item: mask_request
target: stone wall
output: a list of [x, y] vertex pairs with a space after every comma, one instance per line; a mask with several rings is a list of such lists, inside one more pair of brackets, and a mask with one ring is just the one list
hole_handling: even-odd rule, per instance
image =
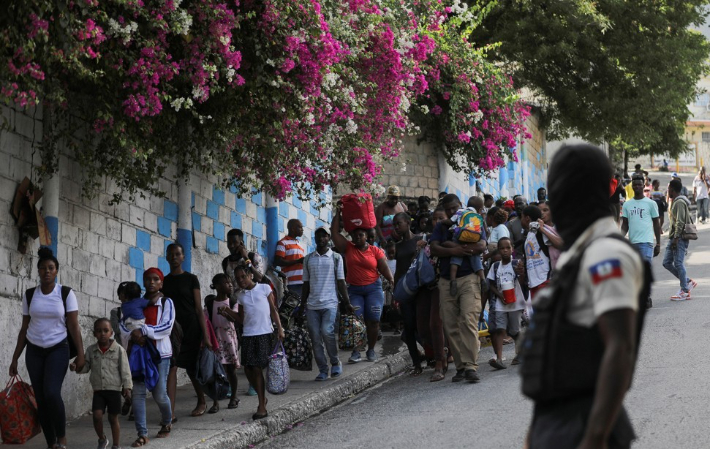
[[[137, 196], [134, 201], [110, 205], [109, 201], [115, 190], [114, 182], [105, 180], [94, 198], [90, 200], [81, 195], [82, 170], [69, 153], [62, 153], [59, 160], [59, 200], [57, 256], [60, 263], [59, 282], [74, 288], [80, 307], [80, 319], [86, 344], [95, 341], [90, 331], [95, 318], [109, 316], [111, 308], [118, 307], [116, 289], [119, 282], [134, 280], [142, 284], [143, 270], [155, 266], [167, 273], [169, 269], [165, 256], [165, 247], [176, 239], [179, 207], [177, 183], [167, 179], [159, 180], [161, 189], [167, 193], [165, 198]], [[5, 121], [8, 127], [0, 132], [0, 336], [6, 347], [0, 353], [0, 372], [7, 372], [21, 322], [21, 296], [25, 289], [35, 286], [38, 280], [36, 268], [38, 241], [33, 241], [25, 256], [17, 251], [19, 233], [9, 211], [17, 186], [25, 176], [33, 177], [33, 144], [42, 141], [42, 112], [28, 113], [3, 107], [0, 122]], [[203, 297], [211, 292], [209, 286], [213, 275], [221, 271], [221, 260], [228, 255], [226, 235], [230, 228], [241, 228], [245, 234], [248, 248], [268, 258], [267, 247], [266, 196], [256, 191], [248, 198], [238, 198], [233, 191], [219, 189], [216, 178], [194, 173], [190, 180], [193, 241], [191, 270], [200, 280]], [[330, 222], [330, 208], [315, 209], [316, 201], [303, 202], [295, 197], [277, 204], [279, 237], [284, 235], [287, 221], [292, 218], [299, 218], [304, 224], [303, 246], [310, 252], [314, 247], [313, 236], [316, 227]], [[69, 374], [63, 388], [68, 415], [75, 416], [86, 411], [91, 398], [88, 377]], [[20, 373], [27, 379], [23, 356], [20, 362]], [[41, 163], [36, 151], [34, 165]], [[322, 196], [328, 198], [330, 193], [324, 192]]]

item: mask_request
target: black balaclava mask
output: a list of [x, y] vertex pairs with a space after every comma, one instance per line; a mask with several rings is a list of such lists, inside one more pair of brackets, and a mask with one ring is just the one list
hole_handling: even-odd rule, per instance
[[608, 158], [601, 149], [587, 144], [563, 146], [555, 155], [549, 169], [548, 176], [548, 190], [551, 214], [556, 227], [565, 244], [565, 248], [569, 248], [580, 236], [585, 230], [600, 218], [607, 217], [612, 215], [610, 203], [610, 183], [612, 175], [612, 167]]

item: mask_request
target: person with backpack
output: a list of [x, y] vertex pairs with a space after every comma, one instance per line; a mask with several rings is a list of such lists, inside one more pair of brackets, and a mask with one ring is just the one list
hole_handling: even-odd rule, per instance
[[[502, 353], [504, 334], [505, 333], [516, 341], [520, 331], [520, 324], [525, 305], [525, 300], [527, 293], [527, 289], [524, 291], [515, 270], [518, 261], [512, 258], [512, 243], [509, 237], [501, 237], [498, 241], [498, 252], [501, 256], [501, 260], [493, 263], [487, 277], [490, 282], [489, 328], [493, 347], [496, 357], [491, 359], [488, 363], [496, 370], [505, 369]], [[510, 363], [514, 365], [519, 362], [517, 357]]]
[[18, 360], [26, 346], [25, 363], [34, 390], [39, 420], [48, 448], [66, 449], [66, 415], [61, 390], [70, 359], [75, 356], [74, 365], [81, 371], [85, 363], [84, 350], [78, 318], [78, 301], [72, 289], [56, 282], [60, 264], [50, 248], [43, 247], [38, 250], [39, 259], [37, 264], [40, 280], [39, 286], [27, 290], [22, 298], [22, 322], [9, 370], [10, 377], [18, 375]]
[[[156, 438], [166, 438], [170, 435], [172, 423], [173, 411], [168, 393], [168, 379], [173, 351], [173, 345], [171, 341], [171, 333], [176, 322], [176, 311], [172, 299], [162, 292], [165, 277], [160, 269], [152, 266], [143, 272], [143, 282], [145, 289], [145, 298], [149, 300], [160, 299], [144, 309], [145, 322], [140, 329], [136, 329], [130, 332], [130, 337], [133, 343], [141, 346], [154, 345], [160, 356], [160, 360], [157, 364], [158, 372], [158, 378], [157, 383], [151, 392], [152, 396], [158, 407], [160, 414], [160, 423], [161, 427], [157, 434]], [[148, 445], [147, 430], [146, 401], [147, 389], [145, 380], [134, 379], [134, 383], [132, 395], [132, 404], [135, 421], [135, 426], [138, 436], [131, 446], [136, 447]], [[122, 331], [128, 334], [128, 330], [121, 323]]]
[[[233, 285], [231, 279], [225, 273], [219, 273], [212, 278], [211, 288], [217, 291], [217, 295], [208, 295], [205, 299], [205, 311], [209, 320], [213, 327], [218, 345], [215, 352], [227, 375], [232, 393], [227, 409], [237, 409], [240, 401], [237, 396], [238, 381], [236, 371], [240, 366], [238, 352], [238, 340], [234, 324], [237, 320], [238, 314], [238, 308], [236, 297], [232, 299]], [[213, 414], [219, 411], [219, 399], [215, 397], [212, 407], [207, 412]]]
[[516, 270], [519, 276], [527, 281], [527, 285], [530, 291], [531, 300], [535, 298], [538, 292], [548, 285], [551, 273], [551, 260], [549, 247], [553, 244], [545, 234], [540, 231], [540, 225], [539, 221], [542, 217], [542, 213], [539, 207], [535, 206], [526, 206], [522, 212], [521, 223], [527, 234], [524, 246], [524, 260], [520, 260], [516, 266]]
[[663, 266], [680, 281], [680, 290], [674, 295], [670, 299], [674, 301], [682, 301], [691, 299], [691, 290], [697, 286], [697, 282], [687, 277], [684, 261], [689, 245], [689, 240], [684, 234], [686, 225], [692, 222], [689, 208], [690, 202], [686, 195], [682, 194], [683, 187], [680, 179], [672, 179], [669, 184], [668, 194], [672, 201], [671, 206], [669, 235], [669, 239], [663, 261]]
[[[329, 373], [331, 378], [338, 378], [342, 373], [342, 363], [339, 358], [335, 330], [335, 322], [338, 314], [339, 298], [341, 298], [344, 313], [353, 314], [354, 310], [350, 302], [345, 281], [344, 265], [342, 256], [330, 248], [330, 233], [326, 227], [322, 226], [315, 231], [316, 250], [304, 257], [303, 288], [300, 309], [307, 319], [307, 325], [313, 346], [314, 357], [320, 373], [316, 376], [315, 381], [323, 381], [328, 379]], [[328, 366], [330, 361], [330, 371]]]
[[[651, 281], [650, 268], [630, 243], [618, 231], [609, 206], [609, 185], [612, 174], [611, 163], [602, 150], [589, 144], [562, 147], [555, 156], [549, 169], [550, 206], [554, 221], [567, 250], [561, 256], [549, 287], [537, 295], [535, 313], [521, 346], [521, 371], [523, 393], [534, 401], [533, 417], [527, 438], [528, 449], [622, 449], [629, 448], [635, 436], [631, 422], [623, 406], [624, 397], [631, 385], [645, 311], [645, 304]], [[585, 179], [585, 201], [579, 201], [578, 185], [580, 179]]]

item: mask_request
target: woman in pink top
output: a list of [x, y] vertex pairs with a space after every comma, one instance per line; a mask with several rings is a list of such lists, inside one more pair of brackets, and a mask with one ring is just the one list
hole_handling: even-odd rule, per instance
[[[388, 266], [385, 254], [381, 249], [367, 242], [367, 229], [358, 228], [350, 233], [352, 242], [343, 237], [339, 232], [341, 220], [339, 207], [335, 208], [331, 225], [331, 233], [333, 242], [337, 250], [344, 256], [347, 269], [346, 281], [349, 285], [348, 292], [352, 306], [356, 309], [356, 314], [365, 320], [367, 331], [368, 349], [366, 353], [367, 360], [373, 362], [378, 360], [374, 350], [379, 332], [380, 319], [384, 302], [384, 295], [380, 274], [393, 285], [393, 276]], [[348, 363], [356, 363], [361, 361], [361, 354], [356, 347], [348, 361]]]

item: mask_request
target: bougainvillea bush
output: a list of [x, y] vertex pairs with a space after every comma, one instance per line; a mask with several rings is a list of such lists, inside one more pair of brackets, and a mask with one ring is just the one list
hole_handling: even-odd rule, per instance
[[398, 156], [404, 135], [420, 135], [438, 144], [453, 167], [466, 171], [495, 169], [503, 164], [517, 138], [525, 135], [521, 124], [526, 112], [505, 72], [486, 61], [485, 54], [466, 43], [466, 27], [472, 26], [472, 15], [456, 2], [381, 0], [183, 0], [79, 0], [67, 3], [44, 0], [11, 0], [8, 17], [0, 19], [0, 41], [4, 47], [0, 67], [0, 101], [20, 107], [43, 106], [45, 112], [44, 167], [45, 174], [56, 169], [57, 142], [71, 146], [85, 169], [84, 192], [90, 194], [103, 175], [111, 178], [129, 195], [144, 189], [156, 194], [157, 181], [171, 164], [178, 167], [177, 177], [196, 169], [217, 174], [224, 183], [245, 192], [260, 188], [280, 199], [291, 193], [307, 196], [325, 186], [367, 189], [373, 186], [384, 162]]

